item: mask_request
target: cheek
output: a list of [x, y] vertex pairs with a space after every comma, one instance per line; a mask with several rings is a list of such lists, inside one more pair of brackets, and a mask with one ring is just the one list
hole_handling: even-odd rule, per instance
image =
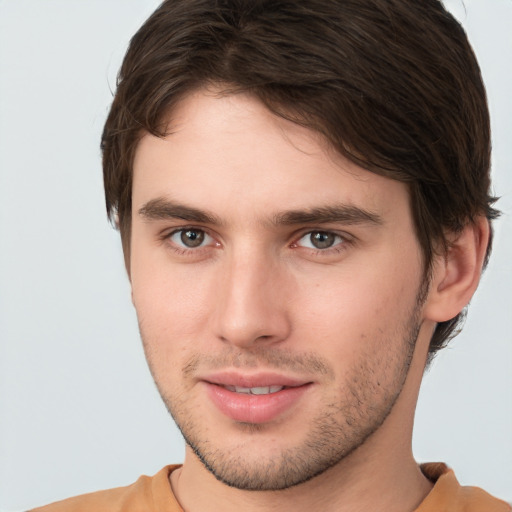
[[[340, 270], [334, 269], [320, 280], [301, 288], [300, 295], [302, 299], [300, 307], [300, 315], [296, 316], [302, 327], [312, 333], [316, 339], [325, 341], [324, 345], [329, 350], [337, 353], [337, 358], [346, 357], [361, 349], [361, 343], [378, 348], [384, 340], [394, 339], [403, 329], [416, 305], [416, 296], [420, 283], [418, 277], [418, 263], [410, 261], [406, 264], [402, 261], [398, 261], [390, 254], [389, 258], [371, 259], [367, 262], [359, 261], [354, 265]], [[418, 282], [416, 286], [411, 285]]]
[[140, 250], [132, 255], [131, 273], [132, 293], [134, 304], [142, 333], [145, 338], [145, 342], [155, 346], [160, 346], [161, 350], [173, 351], [190, 345], [191, 338], [197, 341], [202, 338], [197, 335], [205, 328], [208, 317], [208, 305], [214, 302], [214, 291], [204, 272], [199, 272], [195, 265], [182, 265], [177, 269], [162, 257], [156, 258]]
[[191, 284], [182, 274], [158, 271], [152, 271], [150, 266], [139, 272], [135, 272], [132, 280], [133, 300], [136, 311], [146, 359], [158, 387], [162, 391], [181, 388], [180, 376], [185, 363], [200, 350], [205, 339], [204, 332], [207, 317], [200, 301], [206, 302], [205, 294], [200, 292], [200, 287], [193, 279]]

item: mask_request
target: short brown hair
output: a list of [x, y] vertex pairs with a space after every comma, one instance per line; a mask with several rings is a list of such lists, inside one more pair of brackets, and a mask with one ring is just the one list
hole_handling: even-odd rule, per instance
[[[227, 91], [247, 91], [259, 99], [274, 113], [319, 132], [342, 154], [370, 171], [407, 183], [416, 233], [424, 255], [426, 280], [437, 247], [446, 248], [446, 232], [456, 233], [483, 214], [490, 220], [498, 215], [490, 195], [490, 125], [485, 91], [478, 64], [462, 26], [435, 0], [165, 0], [133, 37], [120, 70], [117, 89], [102, 137], [104, 180], [108, 215], [119, 223], [127, 266], [129, 261], [133, 157], [141, 134], [147, 132], [160, 136], [165, 135], [164, 118], [189, 91], [210, 84], [223, 84]], [[460, 320], [462, 315], [438, 325], [430, 344], [431, 356], [448, 342]]]

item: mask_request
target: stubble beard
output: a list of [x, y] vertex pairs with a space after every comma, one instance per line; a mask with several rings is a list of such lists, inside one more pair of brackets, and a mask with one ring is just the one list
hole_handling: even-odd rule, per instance
[[[323, 473], [340, 462], [362, 445], [378, 430], [392, 410], [404, 386], [412, 360], [421, 324], [419, 320], [420, 305], [418, 302], [399, 333], [394, 334], [402, 339], [398, 345], [395, 339], [383, 339], [379, 342], [395, 349], [392, 354], [388, 352], [384, 361], [381, 353], [366, 353], [351, 368], [336, 399], [325, 403], [320, 413], [310, 421], [310, 426], [307, 436], [293, 448], [286, 448], [269, 458], [244, 456], [244, 446], [233, 446], [229, 449], [216, 447], [216, 440], [205, 434], [208, 429], [204, 419], [190, 414], [191, 406], [184, 396], [163, 390], [155, 380], [165, 405], [179, 428], [186, 442], [206, 468], [220, 481], [227, 485], [241, 490], [264, 491], [283, 490], [305, 482]], [[239, 353], [231, 358], [233, 365], [253, 367], [261, 362], [282, 370], [305, 365], [312, 367], [311, 372], [332, 372], [329, 363], [313, 355], [293, 357], [273, 348], [257, 356], [259, 363], [255, 361], [253, 354], [249, 359]], [[238, 424], [248, 436], [256, 436], [267, 426], [255, 424]], [[184, 364], [183, 372], [189, 371], [192, 366], [204, 358], [196, 356]], [[154, 378], [150, 351], [146, 350], [147, 359]], [[216, 359], [218, 365], [225, 364], [228, 358]], [[141, 324], [141, 333], [144, 341], [144, 336]]]

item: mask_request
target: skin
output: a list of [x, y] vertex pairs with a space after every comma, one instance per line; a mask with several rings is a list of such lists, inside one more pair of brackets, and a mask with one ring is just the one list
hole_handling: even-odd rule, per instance
[[[437, 322], [455, 316], [468, 301], [477, 284], [488, 232], [484, 220], [454, 239], [450, 254], [436, 260], [430, 289], [424, 289], [422, 254], [414, 233], [406, 185], [363, 170], [331, 150], [318, 135], [274, 115], [248, 94], [224, 95], [214, 90], [199, 90], [182, 100], [169, 119], [170, 135], [162, 139], [147, 134], [141, 139], [134, 162], [133, 200], [130, 272], [133, 297], [148, 362], [159, 391], [188, 443], [184, 466], [171, 474], [172, 488], [186, 511], [213, 510], [375, 510], [412, 511], [431, 489], [411, 455], [411, 440], [414, 411], [431, 335]], [[211, 375], [218, 372], [256, 379], [269, 373], [306, 384], [296, 401], [266, 421], [238, 421], [219, 410], [209, 394]]]

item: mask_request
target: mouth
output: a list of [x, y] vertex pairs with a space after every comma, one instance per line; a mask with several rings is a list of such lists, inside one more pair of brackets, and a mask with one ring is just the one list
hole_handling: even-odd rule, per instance
[[231, 373], [223, 373], [209, 376], [202, 380], [211, 403], [226, 417], [239, 423], [261, 424], [270, 422], [293, 410], [304, 398], [312, 386], [313, 382], [272, 374], [262, 374], [250, 376]]

